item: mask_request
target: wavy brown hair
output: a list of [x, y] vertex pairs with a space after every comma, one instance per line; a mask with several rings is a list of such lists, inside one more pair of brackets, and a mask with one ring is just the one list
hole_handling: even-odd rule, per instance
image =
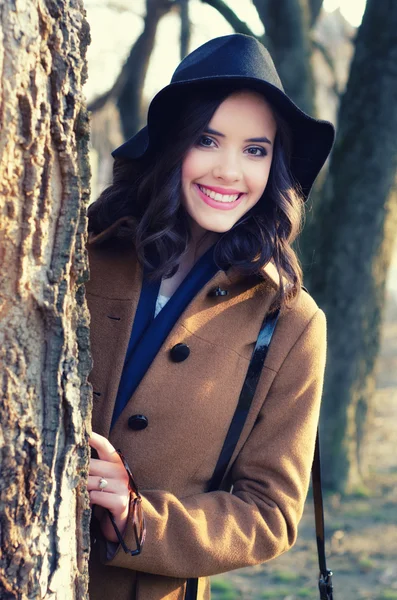
[[[99, 234], [120, 220], [120, 224], [112, 228], [105, 243], [134, 244], [138, 259], [152, 280], [170, 277], [177, 271], [181, 256], [187, 249], [191, 236], [187, 214], [181, 203], [181, 167], [185, 154], [197, 141], [220, 104], [235, 88], [202, 88], [199, 93], [184, 94], [182, 107], [180, 99], [167, 109], [164, 119], [156, 128], [157, 138], [142, 158], [134, 160], [116, 158], [113, 167], [113, 182], [88, 209], [89, 232]], [[266, 188], [260, 200], [228, 231], [217, 240], [214, 250], [214, 260], [221, 270], [235, 265], [243, 274], [259, 273], [269, 261], [273, 261], [282, 282], [283, 276], [290, 285], [280, 285], [271, 308], [287, 305], [296, 295], [302, 284], [302, 271], [297, 257], [291, 245], [302, 227], [303, 198], [290, 172], [291, 138], [287, 124], [273, 107], [277, 127], [271, 168]], [[96, 243], [101, 243], [101, 235]]]

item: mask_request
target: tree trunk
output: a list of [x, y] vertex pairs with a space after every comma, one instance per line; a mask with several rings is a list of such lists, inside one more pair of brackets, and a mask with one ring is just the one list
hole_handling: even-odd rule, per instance
[[301, 109], [311, 114], [315, 113], [314, 100], [314, 82], [311, 64], [311, 51], [310, 26], [311, 20], [308, 0], [282, 0], [275, 2], [271, 0], [252, 0], [265, 29], [264, 45], [269, 49], [286, 92]]
[[1, 451], [0, 509], [1, 519], [0, 596], [2, 600], [35, 598], [67, 600], [87, 599], [89, 537], [88, 526], [90, 515], [86, 485], [88, 454], [85, 432], [91, 417], [91, 396], [87, 377], [90, 368], [88, 316], [84, 301], [83, 280], [87, 271], [84, 243], [86, 225], [85, 204], [88, 200], [88, 122], [81, 91], [86, 75], [85, 56], [89, 33], [81, 0], [32, 0], [26, 3], [4, 2], [0, 8], [0, 118], [1, 180], [0, 253], [2, 269], [0, 338], [1, 383], [0, 428]]
[[142, 120], [141, 107], [143, 89], [151, 55], [154, 47], [156, 34], [159, 21], [172, 7], [170, 0], [146, 0], [146, 15], [144, 23], [144, 30], [132, 48], [129, 56], [123, 69], [123, 83], [117, 97], [117, 106], [119, 110], [124, 137], [127, 139], [132, 136], [140, 129]]
[[191, 36], [191, 24], [189, 14], [189, 0], [179, 0], [180, 12], [181, 28], [180, 51], [180, 58], [182, 61], [189, 52]]
[[326, 313], [328, 321], [328, 357], [323, 404], [323, 434], [324, 482], [327, 487], [345, 492], [360, 486], [365, 472], [360, 464], [367, 417], [374, 388], [376, 357], [379, 351], [381, 322], [385, 296], [385, 285], [397, 223], [397, 195], [394, 190], [397, 161], [397, 4], [391, 0], [381, 3], [374, 0], [368, 0], [362, 24], [357, 35], [356, 49], [345, 94], [342, 99], [339, 114], [338, 135], [331, 159], [329, 173], [312, 222], [303, 240], [304, 263], [311, 266], [306, 279], [309, 289]]
[[313, 28], [316, 24], [318, 18], [321, 12], [323, 4], [323, 0], [309, 0], [309, 4], [310, 24], [310, 28]]

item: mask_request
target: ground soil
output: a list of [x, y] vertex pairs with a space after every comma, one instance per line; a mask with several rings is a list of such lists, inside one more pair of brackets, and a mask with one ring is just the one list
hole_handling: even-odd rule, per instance
[[[374, 400], [374, 408], [368, 441], [369, 476], [362, 494], [356, 497], [342, 498], [339, 494], [329, 495], [325, 498], [325, 513], [328, 565], [334, 572], [334, 600], [397, 600], [397, 373], [397, 304], [393, 300], [388, 307], [383, 333], [382, 349], [378, 367], [377, 388]], [[318, 573], [312, 500], [309, 495], [299, 530], [299, 537], [293, 549], [268, 563], [252, 568], [243, 569], [212, 578], [212, 600], [296, 600], [303, 598], [318, 600], [317, 577]]]

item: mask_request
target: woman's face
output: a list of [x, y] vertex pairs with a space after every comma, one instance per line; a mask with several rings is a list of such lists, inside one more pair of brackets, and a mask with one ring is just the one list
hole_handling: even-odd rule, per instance
[[193, 222], [194, 230], [201, 229], [221, 233], [228, 231], [239, 219], [259, 201], [266, 187], [272, 162], [276, 125], [272, 110], [263, 97], [249, 90], [234, 93], [225, 99], [213, 115], [208, 127], [195, 145], [189, 150], [182, 163], [182, 203]]

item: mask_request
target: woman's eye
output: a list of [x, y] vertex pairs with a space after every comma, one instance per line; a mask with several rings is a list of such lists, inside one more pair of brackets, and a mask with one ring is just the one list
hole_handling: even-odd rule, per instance
[[265, 156], [267, 155], [267, 151], [262, 147], [252, 147], [248, 148], [248, 153], [253, 156], [259, 156], [257, 157]]
[[207, 136], [202, 136], [199, 138], [198, 145], [206, 147], [210, 147], [213, 143], [214, 145], [214, 140], [211, 138]]

